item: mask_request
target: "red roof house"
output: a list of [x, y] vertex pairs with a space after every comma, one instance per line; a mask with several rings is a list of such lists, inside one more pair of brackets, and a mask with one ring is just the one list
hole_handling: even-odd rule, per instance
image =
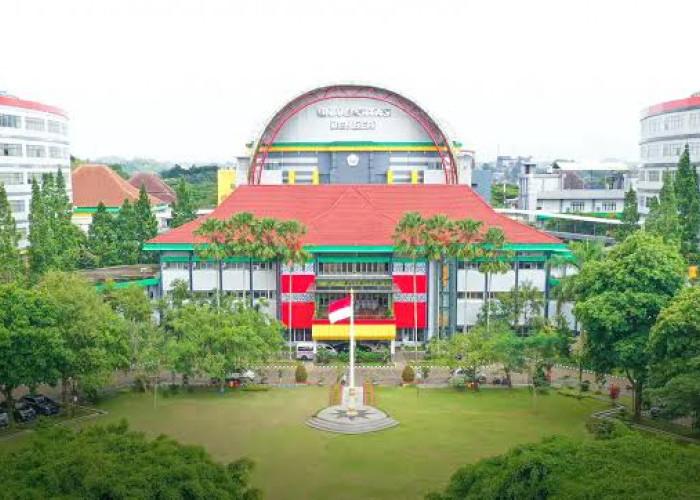
[[[95, 208], [102, 202], [107, 207], [116, 208], [120, 207], [126, 198], [133, 203], [139, 198], [139, 190], [121, 177], [113, 170], [106, 165], [92, 164], [84, 164], [75, 169], [72, 174], [73, 203], [75, 207], [84, 208]], [[163, 200], [149, 194], [151, 205], [160, 205], [164, 204]]]
[[134, 174], [128, 182], [137, 189], [144, 185], [148, 193], [166, 203], [171, 204], [176, 201], [177, 197], [176, 194], [171, 187], [166, 184], [159, 176], [153, 174], [140, 172], [135, 174]]

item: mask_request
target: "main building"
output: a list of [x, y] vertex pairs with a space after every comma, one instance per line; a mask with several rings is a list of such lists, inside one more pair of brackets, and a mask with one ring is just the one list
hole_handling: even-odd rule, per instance
[[[266, 126], [247, 163], [236, 170], [233, 192], [210, 214], [161, 235], [147, 243], [146, 249], [160, 253], [161, 293], [168, 293], [178, 279], [185, 281], [192, 292], [212, 294], [220, 282], [224, 292], [240, 297], [250, 292], [256, 300], [266, 299], [267, 312], [293, 328], [293, 340], [346, 340], [348, 325], [329, 325], [326, 310], [328, 303], [356, 289], [357, 339], [411, 342], [416, 325], [419, 341], [429, 340], [440, 329], [445, 335], [474, 324], [488, 294], [508, 291], [527, 282], [538, 288], [548, 300], [550, 275], [546, 262], [553, 253], [566, 251], [566, 247], [556, 238], [496, 213], [468, 184], [468, 166], [461, 162], [458, 143], [451, 141], [429, 114], [401, 95], [379, 88], [348, 85], [315, 89], [284, 105]], [[444, 266], [434, 262], [419, 262], [417, 266], [394, 251], [392, 236], [400, 217], [412, 210], [426, 217], [439, 214], [455, 219], [469, 218], [483, 222], [485, 227], [501, 227], [515, 257], [510, 271], [493, 277], [490, 286], [475, 264], [466, 266], [454, 261]], [[244, 257], [216, 262], [199, 260], [195, 248], [206, 242], [193, 234], [207, 217], [226, 219], [239, 212], [251, 212], [256, 216], [299, 221], [309, 229], [303, 241], [314, 260], [292, 268], [273, 262], [251, 262]], [[418, 320], [414, 326], [413, 300], [418, 302]], [[413, 274], [418, 276], [414, 289]]]

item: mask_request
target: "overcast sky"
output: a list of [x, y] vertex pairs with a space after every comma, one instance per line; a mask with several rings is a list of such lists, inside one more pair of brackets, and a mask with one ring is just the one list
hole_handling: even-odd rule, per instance
[[454, 138], [476, 150], [478, 160], [488, 160], [497, 154], [532, 155], [540, 159], [567, 158], [587, 160], [611, 157], [636, 160], [640, 109], [658, 102], [685, 97], [700, 89], [700, 1], [479, 1], [399, 0], [291, 1], [150, 1], [0, 0], [2, 31], [0, 39], [0, 90], [67, 109], [71, 119], [73, 155], [92, 158], [109, 155], [190, 161], [225, 160], [244, 153], [244, 146], [284, 101], [305, 90], [328, 83], [349, 82], [374, 83], [407, 95], [447, 125]]

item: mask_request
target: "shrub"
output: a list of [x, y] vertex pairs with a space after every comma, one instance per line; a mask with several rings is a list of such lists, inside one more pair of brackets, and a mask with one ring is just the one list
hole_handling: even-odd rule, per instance
[[619, 398], [620, 394], [620, 388], [618, 385], [612, 384], [609, 388], [609, 395], [612, 402]]
[[304, 365], [299, 363], [296, 367], [295, 375], [295, 379], [297, 383], [306, 383], [308, 379], [308, 374], [306, 369]]
[[[388, 363], [391, 357], [389, 351], [374, 351], [368, 352], [360, 351], [356, 351], [355, 355], [355, 359], [356, 363]], [[336, 357], [338, 360], [345, 363], [349, 362], [349, 353], [342, 353]]]
[[589, 418], [586, 424], [588, 431], [597, 439], [611, 439], [623, 436], [628, 433], [627, 427], [623, 423], [613, 419], [603, 419]]
[[583, 380], [580, 385], [581, 391], [584, 392], [588, 392], [590, 388], [590, 381], [586, 380]]
[[421, 376], [423, 380], [427, 380], [429, 376], [430, 372], [430, 367], [428, 366], [421, 366], [420, 369]]
[[338, 354], [328, 351], [324, 349], [319, 349], [316, 355], [315, 361], [319, 364], [331, 364], [334, 360], [338, 359]]
[[136, 375], [132, 383], [132, 387], [135, 392], [147, 392], [150, 388], [150, 384], [148, 380], [145, 376], [138, 374], [140, 375]]
[[270, 386], [261, 384], [247, 384], [243, 386], [242, 386], [241, 390], [247, 392], [266, 392], [270, 390], [271, 388]]
[[451, 386], [455, 389], [459, 391], [464, 391], [467, 387], [468, 382], [467, 377], [463, 376], [464, 375], [460, 375], [458, 376], [453, 377], [450, 381]]
[[404, 383], [410, 383], [414, 382], [415, 378], [415, 372], [412, 366], [410, 365], [406, 365], [402, 373], [402, 379]]

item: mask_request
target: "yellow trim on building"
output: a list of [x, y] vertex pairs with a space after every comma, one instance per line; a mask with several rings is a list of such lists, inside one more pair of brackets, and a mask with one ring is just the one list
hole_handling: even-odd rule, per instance
[[[388, 341], [396, 339], [396, 326], [393, 324], [355, 324], [355, 336], [356, 340], [383, 340]], [[349, 324], [314, 324], [312, 327], [312, 338], [317, 341], [334, 340], [349, 340]]]
[[296, 173], [294, 169], [291, 169], [287, 171], [288, 173], [288, 184], [293, 185], [295, 184], [296, 178]]
[[392, 170], [388, 170], [387, 173], [387, 184], [393, 184], [394, 182], [394, 173]]
[[315, 167], [312, 173], [312, 184], [314, 185], [318, 185], [319, 183], [319, 172], [317, 167]]
[[411, 184], [418, 184], [418, 171], [414, 169], [414, 170], [411, 171]]
[[233, 191], [236, 185], [236, 170], [231, 168], [220, 168], [217, 172], [217, 196], [218, 204], [222, 203]]

